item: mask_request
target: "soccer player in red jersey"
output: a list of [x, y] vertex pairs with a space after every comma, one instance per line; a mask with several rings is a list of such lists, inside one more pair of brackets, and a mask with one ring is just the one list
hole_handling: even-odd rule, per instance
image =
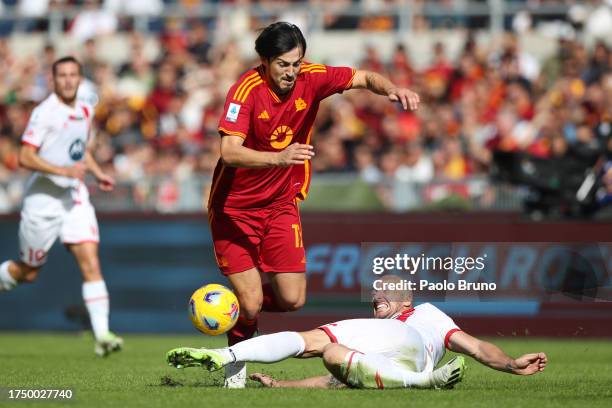
[[[219, 125], [221, 140], [221, 157], [215, 169], [208, 207], [216, 259], [220, 269], [228, 278], [240, 302], [241, 310], [239, 321], [227, 336], [230, 345], [252, 337], [257, 329], [257, 318], [260, 311], [293, 311], [302, 308], [306, 298], [305, 256], [297, 202], [305, 199], [309, 188], [311, 171], [309, 161], [315, 155], [311, 141], [313, 124], [321, 101], [330, 95], [352, 89], [367, 89], [402, 105], [404, 109], [418, 109], [419, 96], [410, 90], [398, 87], [379, 74], [345, 67], [334, 67], [303, 62], [307, 43], [298, 27], [289, 23], [279, 22], [267, 26], [256, 39], [255, 47], [262, 64], [245, 73], [229, 90]], [[244, 363], [226, 367], [226, 387], [245, 387], [246, 370]], [[267, 275], [269, 283], [262, 286], [261, 271]]]

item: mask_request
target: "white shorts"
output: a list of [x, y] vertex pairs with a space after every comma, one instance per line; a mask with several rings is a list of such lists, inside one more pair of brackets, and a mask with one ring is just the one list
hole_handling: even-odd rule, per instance
[[400, 368], [407, 369], [414, 372], [433, 371], [434, 366], [433, 359], [424, 343], [422, 338], [418, 331], [399, 320], [393, 319], [354, 319], [335, 322], [320, 327], [328, 336], [333, 343], [337, 343], [365, 354], [378, 354], [387, 359]]
[[23, 205], [19, 229], [20, 260], [30, 266], [37, 267], [43, 265], [46, 260], [48, 252], [58, 236], [64, 244], [73, 244], [87, 242], [99, 242], [98, 225], [94, 209], [89, 200], [89, 195], [86, 187], [82, 184], [75, 188], [63, 188], [56, 185], [44, 177], [40, 177], [31, 184], [26, 194]]

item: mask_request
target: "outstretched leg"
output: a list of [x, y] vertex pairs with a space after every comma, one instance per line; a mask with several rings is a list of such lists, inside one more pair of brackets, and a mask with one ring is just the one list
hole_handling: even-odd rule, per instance
[[42, 266], [31, 266], [21, 261], [16, 261], [8, 260], [0, 264], [0, 291], [7, 291], [13, 289], [20, 283], [33, 283], [36, 279]]
[[308, 357], [321, 356], [324, 348], [330, 341], [327, 335], [322, 330], [317, 329], [306, 332], [282, 332], [259, 336], [222, 349], [208, 349], [188, 348], [184, 347], [171, 350], [166, 354], [169, 365], [179, 368], [198, 366], [203, 367], [211, 371], [217, 370], [233, 363], [250, 362], [271, 363], [294, 357]]

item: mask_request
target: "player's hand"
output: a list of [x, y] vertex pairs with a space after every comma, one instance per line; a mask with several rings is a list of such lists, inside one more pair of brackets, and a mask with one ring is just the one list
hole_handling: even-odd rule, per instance
[[303, 164], [306, 160], [310, 160], [315, 154], [313, 150], [314, 149], [312, 145], [295, 143], [290, 145], [284, 150], [278, 153], [277, 159], [278, 163], [277, 165], [281, 167], [286, 167], [297, 164]]
[[534, 353], [526, 354], [514, 360], [512, 364], [512, 372], [519, 375], [531, 375], [540, 372], [544, 370], [547, 364], [547, 357], [545, 353], [541, 352], [539, 353]]
[[270, 388], [277, 387], [278, 383], [275, 379], [270, 376], [260, 373], [254, 373], [249, 376], [250, 380], [256, 381], [260, 383], [265, 387]]
[[75, 178], [80, 180], [83, 181], [85, 177], [86, 170], [86, 166], [84, 164], [79, 162], [80, 163], [75, 163], [74, 165], [69, 167], [65, 167], [65, 172], [64, 176], [71, 178]]
[[106, 174], [103, 173], [97, 176], [98, 183], [98, 187], [103, 191], [112, 191], [114, 188], [115, 182], [114, 178]]
[[417, 110], [420, 102], [420, 98], [418, 94], [406, 88], [394, 88], [388, 91], [388, 97], [390, 101], [395, 102], [399, 102], [402, 104], [404, 111], [409, 109], [412, 111]]

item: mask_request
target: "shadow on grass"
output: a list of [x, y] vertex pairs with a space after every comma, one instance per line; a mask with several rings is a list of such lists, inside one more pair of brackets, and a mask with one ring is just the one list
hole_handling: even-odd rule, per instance
[[210, 378], [205, 381], [199, 380], [191, 381], [183, 379], [174, 378], [168, 375], [165, 375], [160, 378], [159, 383], [148, 384], [148, 386], [153, 387], [168, 387], [172, 388], [177, 387], [182, 387], [199, 388], [203, 387], [218, 388], [223, 386], [223, 381], [219, 379], [215, 378]]

